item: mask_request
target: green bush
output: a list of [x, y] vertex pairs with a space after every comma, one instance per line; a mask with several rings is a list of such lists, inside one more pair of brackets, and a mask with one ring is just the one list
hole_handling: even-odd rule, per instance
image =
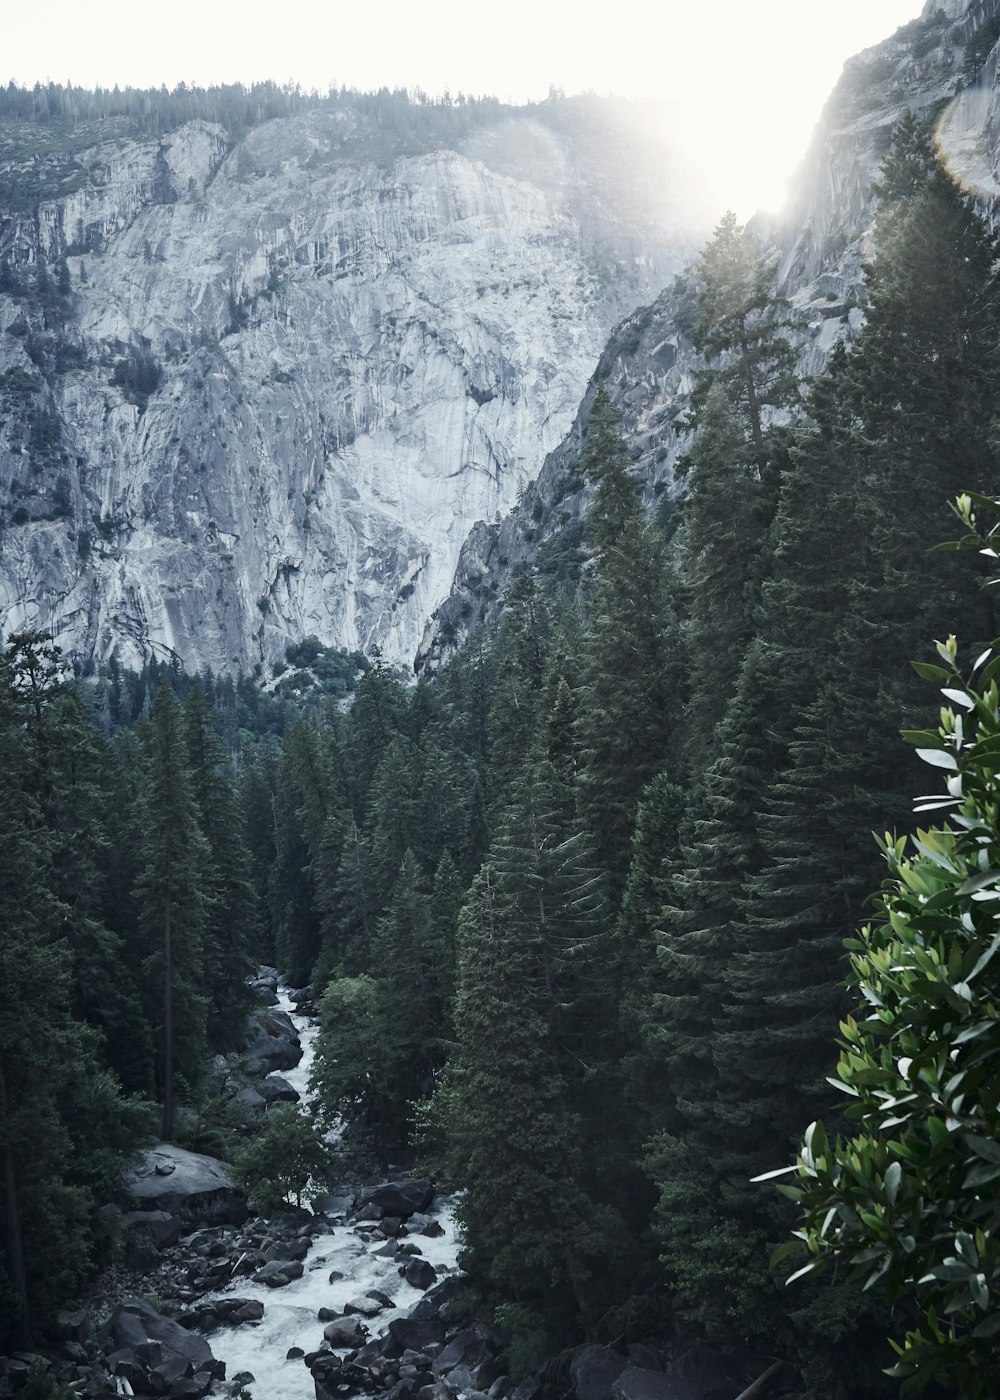
[[[885, 837], [881, 844], [890, 873], [877, 902], [877, 918], [848, 944], [860, 1009], [843, 1023], [837, 1085], [852, 1099], [847, 1115], [860, 1125], [852, 1139], [831, 1142], [820, 1122], [808, 1128], [795, 1169], [796, 1182], [780, 1188], [804, 1209], [800, 1243], [781, 1246], [774, 1262], [805, 1249], [809, 1258], [791, 1279], [820, 1272], [834, 1261], [845, 1261], [851, 1278], [884, 1285], [889, 1299], [915, 1302], [918, 1322], [896, 1348], [904, 1396], [937, 1382], [969, 1400], [996, 1395], [995, 1359], [1000, 1329], [1000, 925], [1000, 640], [980, 655], [967, 679], [958, 668], [956, 640], [937, 644], [941, 665], [917, 665], [918, 673], [940, 686], [945, 702], [937, 729], [904, 734], [944, 780], [945, 792], [918, 799], [917, 811], [940, 813], [939, 823], [908, 838]], [[981, 538], [972, 505], [1000, 513], [1000, 502], [964, 495], [956, 508], [968, 531], [960, 546], [995, 554], [999, 525]]]
[[290, 1203], [297, 1205], [324, 1194], [329, 1189], [330, 1179], [337, 1167], [336, 1155], [325, 1141], [312, 1115], [291, 1104], [279, 1104], [267, 1112], [262, 1128], [236, 1158], [237, 1175], [241, 1184], [263, 1213], [278, 1211]]

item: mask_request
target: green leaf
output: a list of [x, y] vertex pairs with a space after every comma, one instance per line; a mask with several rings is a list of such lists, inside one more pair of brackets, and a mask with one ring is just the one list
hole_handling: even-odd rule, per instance
[[952, 678], [952, 673], [938, 665], [920, 662], [911, 662], [912, 667], [922, 678], [939, 685], [943, 685]]
[[976, 1155], [989, 1162], [1000, 1164], [1000, 1144], [991, 1139], [983, 1138], [965, 1133], [964, 1138], [966, 1144]]
[[801, 1254], [803, 1246], [799, 1240], [791, 1240], [777, 1247], [770, 1255], [769, 1266], [772, 1270], [787, 1259], [793, 1256]]
[[977, 1339], [984, 1339], [993, 1337], [1000, 1333], [1000, 1312], [997, 1312], [977, 1325], [973, 1331], [972, 1336]]
[[753, 1183], [758, 1183], [770, 1180], [796, 1172], [799, 1168], [794, 1164], [778, 1169], [774, 1169], [758, 1175], [749, 1180]]
[[954, 771], [959, 768], [954, 754], [943, 749], [917, 748], [916, 753], [922, 760], [930, 765]]
[[982, 871], [966, 880], [955, 892], [957, 897], [962, 897], [995, 884], [1000, 880], [1000, 869], [991, 869]]
[[885, 1195], [890, 1204], [895, 1204], [902, 1177], [902, 1165], [897, 1161], [893, 1161], [886, 1170], [883, 1181]]

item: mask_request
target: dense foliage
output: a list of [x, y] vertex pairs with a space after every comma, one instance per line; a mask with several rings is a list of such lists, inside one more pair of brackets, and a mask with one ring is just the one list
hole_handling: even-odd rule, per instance
[[115, 1198], [122, 1169], [156, 1126], [153, 1099], [161, 1103], [161, 1131], [173, 1137], [175, 1102], [195, 1103], [208, 1049], [236, 1046], [248, 1004], [245, 981], [258, 940], [256, 900], [249, 881], [241, 814], [233, 798], [229, 753], [210, 729], [202, 689], [190, 685], [184, 710], [168, 685], [161, 686], [149, 715], [111, 741], [102, 737], [48, 639], [31, 633], [12, 636], [0, 661], [0, 758], [4, 775], [0, 814], [0, 977], [5, 999], [0, 1025], [0, 1132], [3, 1266], [0, 1270], [0, 1343], [27, 1343], [113, 1254], [114, 1224], [103, 1208]]
[[[993, 1360], [1000, 1321], [997, 1293], [1000, 1282], [1000, 1016], [998, 1012], [996, 903], [1000, 878], [1000, 797], [996, 771], [1000, 740], [1000, 657], [995, 644], [980, 655], [967, 678], [958, 664], [955, 637], [938, 644], [940, 665], [920, 665], [921, 675], [938, 683], [945, 701], [938, 729], [908, 733], [923, 760], [942, 772], [945, 791], [918, 799], [917, 812], [942, 814], [942, 824], [882, 843], [889, 874], [878, 902], [878, 916], [849, 946], [859, 1007], [841, 1023], [842, 1047], [837, 1073], [849, 1098], [852, 1136], [831, 1143], [821, 1123], [811, 1124], [800, 1152], [796, 1184], [782, 1189], [806, 1214], [798, 1234], [809, 1250], [801, 1275], [821, 1272], [831, 1261], [844, 1260], [866, 1287], [883, 1280], [889, 1298], [916, 1297], [921, 1311], [900, 1349], [895, 1374], [906, 1378], [903, 1393], [914, 1393], [934, 1376], [970, 1399], [994, 1394]], [[969, 495], [958, 501], [972, 543], [981, 544]], [[786, 1245], [780, 1256], [798, 1253], [795, 1245]], [[994, 513], [999, 503], [976, 500]]]
[[[666, 531], [648, 518], [615, 410], [603, 385], [592, 395], [580, 471], [594, 489], [578, 585], [545, 566], [515, 579], [496, 632], [476, 635], [433, 685], [409, 686], [376, 655], [368, 664], [304, 640], [271, 693], [210, 676], [197, 685], [168, 665], [127, 676], [112, 663], [80, 684], [101, 730], [87, 722], [77, 694], [48, 673], [24, 681], [14, 645], [1, 717], [24, 802], [3, 807], [8, 852], [33, 891], [9, 875], [7, 938], [53, 964], [34, 1013], [65, 1027], [79, 1073], [102, 1074], [111, 1118], [126, 1122], [122, 1090], [158, 1096], [169, 1132], [172, 1101], [191, 1102], [207, 1051], [233, 1042], [246, 1008], [242, 978], [252, 954], [276, 962], [293, 985], [311, 981], [321, 1015], [314, 1078], [321, 1122], [345, 1116], [367, 1129], [384, 1163], [416, 1149], [456, 1188], [479, 1303], [512, 1332], [511, 1363], [525, 1367], [580, 1338], [751, 1341], [796, 1361], [813, 1397], [880, 1395], [892, 1356], [885, 1335], [918, 1324], [903, 1298], [890, 1324], [850, 1280], [790, 1295], [767, 1261], [796, 1221], [793, 1203], [750, 1179], [792, 1154], [810, 1117], [837, 1124], [846, 1102], [830, 1085], [836, 1027], [849, 1008], [845, 951], [880, 869], [870, 830], [906, 830], [915, 766], [897, 731], [925, 724], [926, 697], [908, 662], [959, 619], [972, 644], [999, 630], [975, 563], [930, 550], [943, 533], [943, 504], [962, 490], [988, 491], [997, 481], [1000, 321], [995, 241], [937, 165], [922, 130], [906, 119], [884, 168], [864, 330], [797, 399], [789, 374], [788, 315], [751, 240], [728, 218], [702, 256], [685, 313], [706, 357], [685, 498]], [[244, 1168], [275, 1201], [301, 1189], [304, 1158], [284, 1169], [270, 1130]], [[49, 1093], [3, 1111], [38, 1114], [38, 1133], [72, 1135], [67, 1107]], [[14, 1293], [39, 1287], [23, 1274], [8, 1190], [7, 1260]], [[17, 1143], [7, 1132], [2, 1143], [21, 1192]], [[88, 1176], [86, 1210], [104, 1189]]]

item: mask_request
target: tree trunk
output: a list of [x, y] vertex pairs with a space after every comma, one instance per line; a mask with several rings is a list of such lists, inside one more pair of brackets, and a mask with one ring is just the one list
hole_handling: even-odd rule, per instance
[[174, 1126], [173, 1082], [172, 968], [171, 931], [171, 897], [169, 889], [165, 895], [164, 916], [164, 1090], [162, 1139], [166, 1142], [172, 1141]]
[[[7, 1258], [11, 1279], [20, 1301], [20, 1317], [15, 1327], [15, 1341], [21, 1349], [32, 1350], [30, 1320], [19, 1207], [18, 1206], [16, 1177], [13, 1146], [8, 1139], [4, 1149], [4, 1189], [6, 1208], [7, 1242]], [[3, 1061], [0, 1054], [0, 1122], [4, 1125], [5, 1134], [9, 1139], [8, 1106]]]

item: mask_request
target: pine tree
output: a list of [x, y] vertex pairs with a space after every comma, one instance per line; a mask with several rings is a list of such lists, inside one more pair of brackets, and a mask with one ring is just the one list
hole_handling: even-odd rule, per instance
[[595, 1211], [580, 1188], [581, 1165], [576, 1123], [567, 1108], [565, 1091], [549, 1030], [547, 1011], [549, 996], [533, 931], [523, 926], [521, 909], [507, 897], [493, 869], [487, 864], [476, 880], [460, 922], [459, 980], [456, 1007], [457, 1048], [435, 1093], [429, 1121], [444, 1144], [443, 1160], [449, 1181], [462, 1186], [459, 1211], [467, 1245], [468, 1266], [474, 1275], [520, 1305], [545, 1300], [550, 1317], [560, 1293], [576, 1298], [578, 1308], [586, 1313], [586, 1257], [594, 1243]]
[[584, 468], [596, 490], [588, 524], [595, 552], [584, 644], [581, 717], [583, 808], [606, 869], [619, 890], [625, 878], [632, 825], [641, 790], [667, 759], [679, 693], [678, 639], [667, 591], [666, 568], [660, 541], [645, 519], [639, 495], [618, 430], [619, 416], [602, 385], [597, 391], [590, 412]]
[[157, 1074], [163, 1109], [162, 1139], [169, 1142], [173, 1136], [175, 1083], [180, 1075], [189, 1085], [198, 1081], [207, 1047], [208, 999], [204, 991], [204, 938], [206, 907], [203, 879], [210, 852], [198, 822], [198, 811], [190, 772], [183, 713], [169, 686], [159, 687], [144, 736], [145, 767], [140, 816], [142, 866], [137, 883], [140, 931], [147, 945], [143, 968], [150, 1010], [162, 1033], [162, 1056]]
[[766, 459], [764, 409], [787, 406], [797, 399], [793, 352], [782, 332], [786, 327], [785, 304], [775, 296], [773, 271], [761, 257], [746, 230], [740, 228], [732, 211], [726, 214], [700, 257], [697, 269], [702, 284], [698, 299], [698, 312], [693, 337], [696, 348], [708, 359], [722, 358], [722, 366], [701, 374], [695, 404], [702, 403], [713, 383], [720, 383], [745, 423], [755, 457], [762, 469]]
[[690, 661], [685, 753], [696, 772], [702, 767], [712, 748], [713, 732], [724, 712], [752, 630], [755, 574], [761, 542], [761, 523], [758, 517], [760, 487], [759, 473], [742, 428], [720, 384], [710, 387], [700, 421], [700, 432], [690, 455], [690, 473], [684, 511], [682, 570], [688, 603], [687, 648]]
[[258, 950], [257, 911], [241, 814], [235, 798], [230, 760], [220, 737], [214, 731], [202, 686], [194, 685], [185, 704], [188, 756], [200, 828], [208, 846], [208, 858], [201, 880], [205, 903], [203, 950], [205, 988], [210, 998], [209, 1037], [215, 1049], [229, 1049], [235, 1044], [252, 1001], [246, 984]]

